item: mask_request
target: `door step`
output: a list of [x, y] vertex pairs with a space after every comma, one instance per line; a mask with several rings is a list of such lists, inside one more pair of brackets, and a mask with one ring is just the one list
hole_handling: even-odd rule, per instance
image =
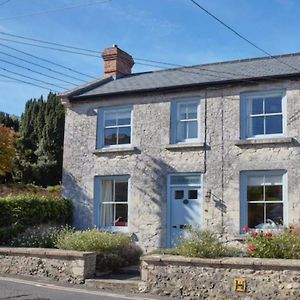
[[104, 273], [96, 273], [97, 277], [93, 279], [89, 279], [85, 280], [85, 284], [87, 287], [105, 290], [111, 291], [116, 290], [132, 293], [133, 292], [139, 292], [143, 290], [144, 285], [140, 277], [140, 269], [139, 265], [130, 266], [124, 267], [113, 273], [112, 272]]

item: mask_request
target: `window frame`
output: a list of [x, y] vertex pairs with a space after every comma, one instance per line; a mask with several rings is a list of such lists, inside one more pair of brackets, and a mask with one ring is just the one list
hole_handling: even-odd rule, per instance
[[[98, 116], [97, 124], [96, 145], [96, 149], [109, 148], [118, 148], [131, 147], [133, 144], [133, 140], [132, 142], [133, 136], [133, 106], [127, 106], [117, 106], [111, 107], [113, 106], [98, 109], [98, 113], [97, 118]], [[125, 111], [126, 110], [130, 111], [130, 125], [121, 125], [120, 127], [130, 127], [130, 143], [126, 144], [106, 145], [104, 143], [105, 136], [104, 135], [105, 127], [106, 129], [105, 122], [105, 115], [109, 112]], [[119, 126], [116, 125], [115, 128], [119, 127]]]
[[[287, 170], [259, 170], [257, 171], [241, 171], [240, 174], [240, 233], [244, 233], [242, 229], [244, 226], [248, 226], [248, 211], [247, 188], [247, 181], [248, 177], [252, 176], [256, 176], [260, 177], [265, 176], [282, 176], [282, 201], [277, 201], [276, 203], [283, 203], [283, 226], [288, 225], [288, 187]], [[272, 203], [272, 201], [255, 201], [251, 203]]]
[[[190, 98], [184, 98], [173, 100], [172, 99], [171, 106], [171, 134], [170, 143], [173, 144], [182, 144], [197, 143], [201, 142], [201, 101], [200, 97], [192, 97]], [[177, 126], [178, 120], [179, 106], [182, 104], [196, 104], [197, 106], [197, 133], [198, 137], [197, 138], [193, 138], [181, 140], [180, 141], [177, 137]]]
[[[130, 193], [131, 185], [131, 177], [128, 175], [113, 175], [111, 176], [95, 176], [94, 179], [94, 226], [98, 229], [100, 229], [104, 231], [117, 232], [127, 232], [129, 231], [130, 221], [130, 203], [131, 203], [130, 199], [131, 191]], [[127, 203], [128, 211], [128, 219], [127, 226], [105, 226], [105, 227], [100, 225], [101, 207], [102, 184], [103, 183], [101, 182], [106, 180], [128, 181], [127, 182], [128, 185], [127, 190], [127, 202], [111, 202], [111, 204], [116, 204], [118, 203], [123, 204]], [[105, 203], [109, 204], [108, 202]]]
[[[240, 96], [240, 139], [256, 139], [273, 138], [282, 137], [286, 136], [286, 121], [287, 117], [286, 104], [286, 90], [269, 90], [271, 91], [249, 92], [241, 93]], [[257, 135], [250, 134], [250, 104], [252, 99], [260, 97], [265, 98], [272, 97], [281, 96], [282, 110], [281, 114], [282, 116], [282, 133], [265, 134], [261, 134]], [[272, 113], [268, 114], [264, 113], [260, 115], [263, 116], [272, 115]], [[281, 113], [274, 113], [274, 115], [278, 115]]]

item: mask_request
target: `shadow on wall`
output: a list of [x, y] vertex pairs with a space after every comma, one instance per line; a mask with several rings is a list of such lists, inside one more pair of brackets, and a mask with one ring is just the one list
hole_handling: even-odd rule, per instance
[[62, 193], [64, 197], [71, 200], [73, 204], [73, 226], [77, 229], [86, 229], [93, 227], [92, 217], [93, 219], [93, 201], [89, 201], [86, 191], [80, 186], [75, 177], [64, 169], [63, 172], [63, 188]]
[[[167, 175], [170, 173], [174, 173], [178, 170], [176, 170], [162, 160], [155, 158], [149, 154], [143, 153], [143, 156], [136, 156], [135, 177], [137, 181], [133, 181], [134, 188], [138, 190], [144, 199], [143, 204], [143, 211], [139, 212], [139, 217], [143, 218], [143, 222], [138, 225], [138, 229], [148, 234], [142, 238], [142, 242], [150, 247], [167, 247]], [[151, 215], [155, 213], [155, 217]]]
[[212, 193], [210, 193], [210, 196], [212, 200], [214, 203], [214, 207], [220, 211], [224, 213], [227, 213], [227, 207], [224, 200]]

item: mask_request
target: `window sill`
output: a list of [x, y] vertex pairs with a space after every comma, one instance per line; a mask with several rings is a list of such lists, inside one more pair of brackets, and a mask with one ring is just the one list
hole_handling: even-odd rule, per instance
[[121, 153], [130, 152], [134, 152], [138, 149], [136, 147], [130, 146], [126, 146], [122, 147], [112, 147], [97, 149], [93, 151], [93, 154], [98, 155], [98, 154], [109, 153]]
[[199, 149], [204, 149], [205, 147], [205, 143], [203, 142], [199, 143], [191, 143], [173, 144], [169, 144], [165, 146], [165, 150], [166, 149], [170, 151], [182, 150]]
[[117, 233], [121, 232], [125, 233], [129, 233], [129, 230], [128, 225], [126, 226], [120, 226], [104, 227], [99, 227], [99, 230], [112, 233]]
[[292, 144], [294, 140], [292, 137], [280, 137], [278, 138], [269, 138], [255, 139], [241, 140], [235, 141], [235, 143], [234, 144], [239, 147], [261, 145], [280, 144]]

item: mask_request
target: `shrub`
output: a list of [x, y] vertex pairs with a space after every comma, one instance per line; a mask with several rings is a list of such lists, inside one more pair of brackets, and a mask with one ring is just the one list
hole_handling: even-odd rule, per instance
[[55, 199], [47, 197], [35, 195], [20, 195], [16, 196], [8, 196], [0, 199], [0, 245], [8, 242], [9, 239], [30, 227], [51, 222], [51, 223], [59, 225], [60, 224], [67, 224], [71, 222], [72, 214], [72, 205], [70, 201], [65, 199]]
[[61, 249], [69, 250], [86, 251], [95, 251], [101, 253], [116, 253], [122, 248], [128, 246], [131, 242], [129, 237], [123, 234], [115, 233], [103, 232], [93, 229], [94, 230], [81, 231], [77, 231], [72, 233], [68, 233], [57, 240], [57, 247]]
[[10, 241], [8, 245], [12, 247], [16, 247], [51, 248], [55, 248], [56, 243], [59, 237], [64, 235], [69, 232], [75, 231], [68, 225], [64, 226], [54, 226], [47, 224], [42, 224], [44, 225], [30, 227], [23, 232], [19, 234]]
[[69, 232], [59, 237], [56, 243], [56, 247], [62, 249], [66, 250], [89, 251], [94, 251], [98, 253], [97, 258], [97, 269], [104, 271], [117, 269], [122, 266], [137, 264], [142, 253], [141, 249], [125, 234], [102, 232], [95, 229], [85, 231]]
[[263, 233], [265, 232], [249, 232], [247, 240], [248, 248], [247, 246], [248, 254], [253, 257], [268, 258], [296, 259], [300, 259], [300, 234], [286, 230], [279, 233], [274, 234], [271, 232]]
[[206, 231], [202, 230], [196, 228], [189, 231], [188, 236], [183, 239], [177, 249], [178, 254], [181, 255], [191, 257], [216, 258], [217, 257], [232, 256], [238, 255], [240, 251], [235, 248], [230, 248], [224, 245], [218, 238], [216, 234], [210, 231]]

